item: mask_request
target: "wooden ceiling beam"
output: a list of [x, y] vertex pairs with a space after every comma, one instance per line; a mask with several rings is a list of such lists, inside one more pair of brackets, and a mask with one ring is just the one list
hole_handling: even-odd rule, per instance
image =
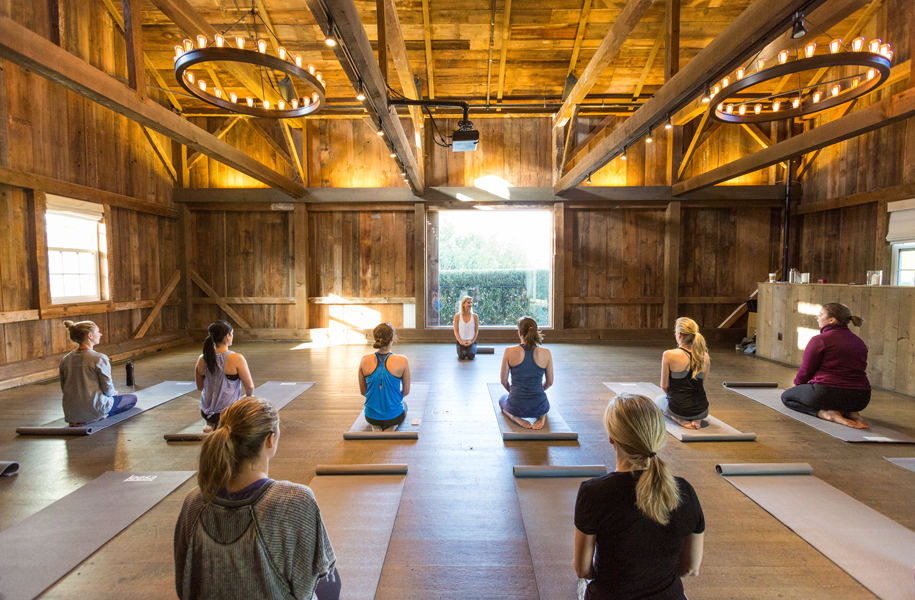
[[135, 90], [140, 101], [146, 101], [147, 95], [146, 71], [144, 61], [142, 26], [142, 17], [140, 7], [140, 0], [122, 0], [124, 27], [123, 31], [126, 47], [128, 86]]
[[574, 149], [570, 151], [566, 160], [566, 163], [570, 161], [579, 153], [602, 131], [614, 120], [617, 118], [617, 115], [611, 114], [608, 115], [589, 132], [578, 144]]
[[260, 163], [254, 159], [156, 103], [138, 101], [135, 92], [114, 78], [10, 19], [0, 17], [0, 56], [23, 67], [138, 123], [203, 153], [253, 178], [295, 197], [304, 195], [304, 187]]
[[666, 28], [662, 25], [654, 45], [651, 50], [645, 66], [643, 69], [632, 97], [633, 101], [637, 100], [639, 97], [650, 72], [666, 36]]
[[613, 24], [566, 99], [553, 119], [553, 127], [565, 125], [571, 115], [574, 106], [582, 103], [587, 95], [612, 61], [616, 58], [623, 44], [637, 25], [654, 0], [628, 0]]
[[432, 32], [429, 7], [430, 0], [422, 0], [422, 10], [423, 24], [427, 81], [428, 98], [434, 100], [435, 96], [433, 70], [433, 61], [431, 41], [432, 37]]
[[733, 66], [742, 62], [770, 39], [788, 27], [795, 12], [817, 6], [822, 0], [756, 0], [704, 48], [629, 118], [598, 144], [557, 182], [555, 189], [557, 194], [563, 194], [583, 181], [588, 173], [596, 171], [622, 152], [624, 147], [633, 143], [644, 135], [647, 128], [662, 123], [671, 114], [700, 94], [709, 82], [730, 71]]
[[373, 115], [373, 119], [377, 118], [386, 135], [403, 164], [409, 184], [417, 196], [424, 194], [424, 183], [422, 170], [413, 152], [396, 110], [388, 104], [388, 91], [367, 35], [353, 0], [336, 0], [327, 4], [327, 14], [323, 3], [319, 0], [305, 0], [319, 27], [326, 31], [329, 18], [333, 20], [340, 42], [332, 49], [355, 89], [361, 84], [367, 97], [366, 105], [375, 107], [377, 114]]
[[501, 103], [503, 97], [505, 78], [507, 56], [508, 44], [511, 35], [510, 24], [511, 8], [512, 0], [504, 0], [504, 4], [501, 36], [500, 59], [499, 74], [497, 92], [497, 103]]
[[664, 77], [665, 82], [674, 76], [679, 70], [680, 23], [680, 0], [666, 0], [666, 12], [664, 28], [665, 32], [665, 54]]
[[677, 195], [697, 191], [770, 166], [782, 161], [794, 159], [804, 154], [860, 135], [891, 124], [915, 115], [915, 87], [865, 108], [824, 124], [762, 150], [677, 184], [673, 185], [673, 193]]
[[579, 57], [583, 39], [586, 29], [591, 10], [592, 0], [584, 0], [581, 11], [572, 52], [570, 63], [566, 78], [567, 80], [569, 75], [573, 75]]
[[[387, 45], [390, 50], [396, 72], [405, 96], [410, 99], [415, 100], [419, 99], [416, 89], [415, 80], [410, 64], [406, 46], [399, 18], [394, 0], [383, 0], [384, 6], [386, 35]], [[424, 123], [421, 108], [412, 105], [409, 109], [415, 131], [415, 143], [418, 154], [422, 154], [422, 144]]]

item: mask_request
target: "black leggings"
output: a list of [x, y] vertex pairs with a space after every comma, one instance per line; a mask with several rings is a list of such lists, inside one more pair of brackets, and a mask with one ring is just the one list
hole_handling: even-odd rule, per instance
[[378, 420], [365, 416], [366, 421], [370, 424], [376, 426], [386, 429], [395, 425], [400, 425], [406, 419], [407, 413], [407, 403], [403, 400], [403, 412], [398, 416], [392, 419], [382, 420]]
[[820, 410], [833, 410], [837, 411], [847, 418], [849, 413], [862, 411], [870, 402], [871, 390], [849, 389], [828, 387], [818, 384], [801, 384], [787, 390], [781, 396], [784, 405], [793, 410], [816, 417]]
[[456, 343], [457, 348], [457, 352], [459, 360], [473, 360], [475, 357], [477, 349], [476, 343], [474, 343], [469, 346], [465, 346], [460, 343]]
[[200, 412], [202, 417], [208, 424], [214, 428], [218, 426], [221, 418], [221, 413], [215, 413], [211, 415], [207, 415], [202, 409]]

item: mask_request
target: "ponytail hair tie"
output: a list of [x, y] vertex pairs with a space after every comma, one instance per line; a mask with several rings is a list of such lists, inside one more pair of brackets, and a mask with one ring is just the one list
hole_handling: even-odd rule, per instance
[[648, 456], [649, 459], [657, 456], [657, 453], [655, 452], [650, 452]]

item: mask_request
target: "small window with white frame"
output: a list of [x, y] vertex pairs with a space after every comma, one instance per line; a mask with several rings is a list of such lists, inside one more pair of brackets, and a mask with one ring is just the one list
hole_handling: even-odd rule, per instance
[[52, 304], [76, 303], [97, 301], [108, 298], [107, 281], [107, 260], [103, 206], [49, 195], [47, 199], [46, 224], [50, 294]]
[[915, 286], [915, 241], [893, 244], [893, 284], [900, 286]]

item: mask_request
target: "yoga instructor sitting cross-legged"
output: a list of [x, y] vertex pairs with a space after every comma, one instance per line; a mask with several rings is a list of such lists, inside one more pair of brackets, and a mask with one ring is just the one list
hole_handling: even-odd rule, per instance
[[[501, 383], [509, 393], [500, 397], [499, 404], [503, 413], [519, 425], [528, 429], [543, 429], [550, 406], [545, 392], [553, 383], [553, 365], [550, 351], [539, 346], [543, 339], [536, 322], [531, 317], [522, 317], [518, 322], [518, 331], [521, 345], [505, 349], [501, 369]], [[526, 418], [537, 419], [532, 425]], [[511, 374], [511, 382], [509, 385], [509, 374]]]
[[461, 311], [454, 316], [454, 332], [457, 343], [457, 352], [459, 360], [473, 360], [476, 354], [476, 341], [479, 331], [479, 319], [477, 314], [473, 312], [473, 299], [469, 296], [464, 296], [461, 300]]
[[854, 428], [866, 429], [870, 427], [858, 413], [870, 403], [871, 389], [866, 373], [868, 348], [865, 343], [848, 328], [849, 322], [860, 327], [864, 320], [853, 315], [847, 306], [837, 303], [829, 303], [822, 307], [817, 317], [820, 334], [812, 337], [805, 348], [802, 364], [794, 381], [795, 386], [782, 394], [782, 402], [790, 409]]

